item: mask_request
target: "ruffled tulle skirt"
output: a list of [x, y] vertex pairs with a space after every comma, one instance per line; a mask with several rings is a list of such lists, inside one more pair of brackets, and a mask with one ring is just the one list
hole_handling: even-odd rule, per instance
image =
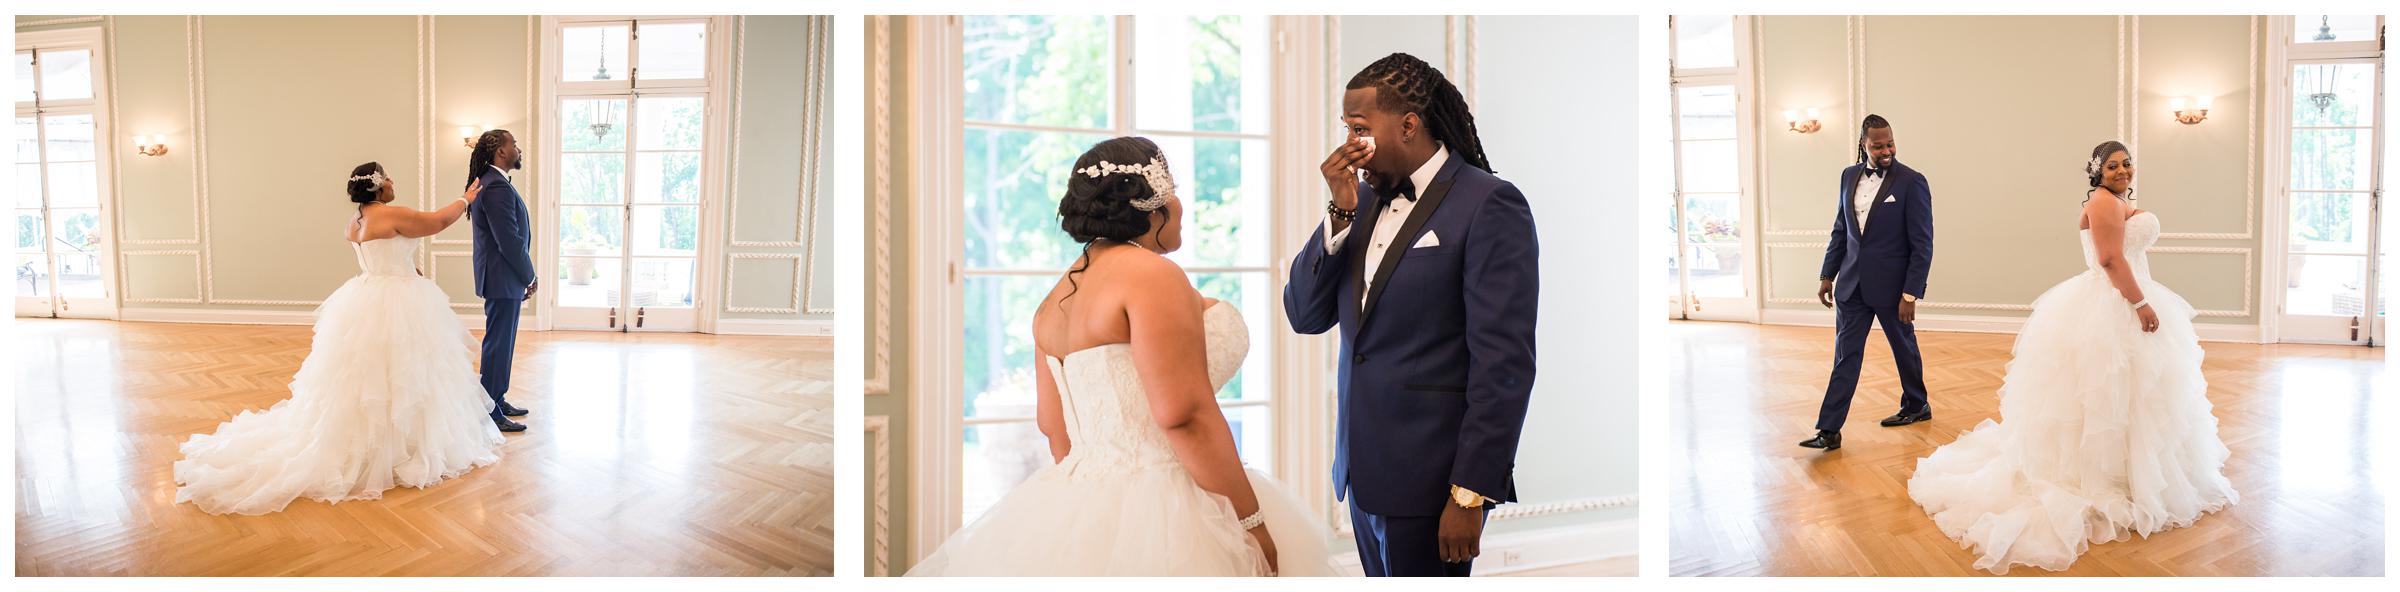
[[[1128, 470], [1078, 472], [1071, 461], [1038, 471], [906, 574], [914, 576], [1267, 576], [1266, 558], [1254, 539], [1242, 530], [1230, 500], [1200, 488], [1179, 464], [1164, 463]], [[1334, 576], [1327, 544], [1330, 534], [1298, 498], [1268, 476], [1252, 471], [1248, 477], [1259, 501], [1265, 524], [1278, 548], [1279, 576]]]
[[311, 350], [289, 385], [291, 397], [263, 411], [244, 411], [209, 434], [196, 434], [179, 447], [184, 457], [173, 465], [178, 503], [190, 502], [209, 514], [261, 514], [279, 511], [298, 497], [331, 502], [377, 498], [393, 486], [426, 487], [497, 461], [503, 438], [487, 415], [493, 406], [473, 366], [474, 348], [442, 291], [431, 281], [415, 276], [359, 275], [329, 296], [317, 311]]
[[2017, 339], [2000, 394], [2000, 422], [1988, 420], [1919, 461], [1908, 491], [1943, 531], [1979, 557], [1973, 566], [1999, 574], [2020, 563], [2054, 571], [2067, 569], [2089, 546], [2190, 525], [2203, 515], [2237, 503], [2239, 496], [2221, 471], [2230, 453], [2219, 437], [2201, 368], [2203, 355], [2192, 324], [2195, 312], [2188, 302], [2158, 283], [2143, 281], [2144, 296], [2161, 320], [2157, 333], [2142, 333], [2137, 316], [2103, 274], [2088, 271], [2050, 289], [2037, 299]]

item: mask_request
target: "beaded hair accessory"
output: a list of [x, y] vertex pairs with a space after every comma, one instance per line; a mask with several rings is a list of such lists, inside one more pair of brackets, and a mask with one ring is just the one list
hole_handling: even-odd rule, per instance
[[1092, 166], [1079, 169], [1075, 172], [1095, 179], [1108, 174], [1141, 174], [1154, 191], [1153, 197], [1128, 201], [1135, 209], [1147, 212], [1162, 208], [1174, 194], [1175, 184], [1162, 158], [1155, 156], [1146, 163], [1137, 165], [1129, 164], [1116, 164], [1103, 160]]
[[350, 176], [347, 180], [351, 182], [364, 181], [370, 181], [371, 185], [371, 189], [379, 190], [388, 185], [389, 179], [381, 170], [374, 171], [367, 175]]

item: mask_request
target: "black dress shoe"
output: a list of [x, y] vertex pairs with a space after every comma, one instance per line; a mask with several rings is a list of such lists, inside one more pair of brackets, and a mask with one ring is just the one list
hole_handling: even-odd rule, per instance
[[523, 409], [507, 403], [502, 403], [497, 409], [503, 416], [516, 417], [524, 416], [530, 414], [529, 410]]
[[1821, 449], [1831, 451], [1841, 447], [1841, 437], [1838, 431], [1828, 431], [1820, 430], [1816, 436], [1808, 440], [1798, 443], [1801, 447]]
[[1885, 427], [1894, 427], [1903, 426], [1932, 419], [1929, 407], [1912, 413], [1903, 411], [1881, 421], [1881, 425]]
[[522, 432], [528, 428], [523, 424], [509, 420], [504, 417], [494, 417], [493, 420], [499, 431], [504, 432]]

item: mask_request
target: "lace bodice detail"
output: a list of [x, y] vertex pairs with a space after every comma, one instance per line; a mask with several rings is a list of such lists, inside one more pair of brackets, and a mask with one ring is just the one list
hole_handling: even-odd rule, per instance
[[[1045, 358], [1056, 384], [1071, 445], [1070, 453], [1059, 463], [1072, 474], [1127, 471], [1156, 464], [1177, 462], [1162, 430], [1152, 421], [1147, 394], [1132, 358], [1129, 343], [1103, 345], [1071, 353], [1064, 358]], [[1212, 389], [1221, 389], [1236, 375], [1249, 348], [1249, 329], [1238, 310], [1219, 301], [1203, 312], [1208, 374]]]
[[396, 237], [366, 241], [362, 243], [351, 243], [363, 275], [417, 277], [415, 258], [419, 240]]
[[[2123, 241], [2123, 255], [2137, 279], [2148, 279], [2150, 275], [2147, 252], [2160, 236], [2162, 226], [2154, 213], [2144, 211], [2126, 220]], [[2096, 247], [2091, 229], [2083, 229], [2080, 233], [2084, 259], [2089, 270], [2100, 271]]]

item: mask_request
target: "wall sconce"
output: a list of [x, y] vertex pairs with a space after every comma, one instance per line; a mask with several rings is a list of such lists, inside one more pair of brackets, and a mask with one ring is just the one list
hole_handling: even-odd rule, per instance
[[2210, 106], [2211, 98], [2203, 96], [2189, 101], [2194, 108], [2187, 108], [2187, 98], [2175, 98], [2170, 100], [2170, 106], [2175, 119], [2179, 122], [2185, 124], [2198, 124], [2206, 119]]
[[477, 140], [482, 131], [473, 126], [460, 126], [458, 131], [461, 138], [463, 147], [470, 149], [474, 147]]
[[133, 139], [137, 152], [145, 156], [159, 156], [167, 153], [168, 149], [164, 142], [164, 134], [155, 136], [147, 135], [137, 135]]
[[1818, 119], [1820, 110], [1812, 107], [1806, 109], [1806, 120], [1801, 119], [1795, 111], [1787, 110], [1782, 113], [1787, 122], [1788, 131], [1804, 134], [1812, 133], [1821, 130], [1821, 125]]

